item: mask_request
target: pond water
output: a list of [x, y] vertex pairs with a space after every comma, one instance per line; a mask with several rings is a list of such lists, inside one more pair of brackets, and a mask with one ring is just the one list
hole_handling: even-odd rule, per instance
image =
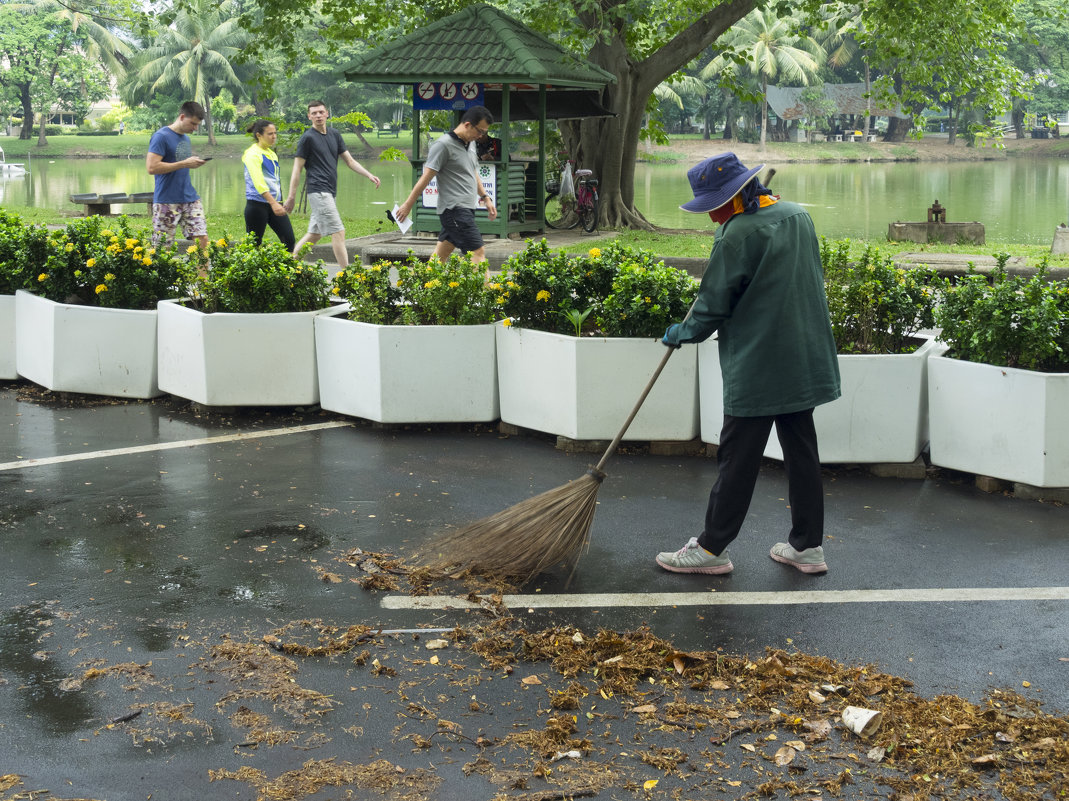
[[[937, 199], [946, 208], [948, 222], [984, 222], [988, 239], [1036, 244], [1050, 244], [1055, 226], [1066, 221], [1069, 208], [1069, 160], [1014, 159], [976, 162], [777, 164], [774, 191], [809, 208], [819, 233], [832, 237], [884, 237], [890, 221], [925, 221], [927, 208]], [[0, 204], [7, 208], [36, 207], [71, 210], [70, 193], [151, 191], [153, 183], [140, 158], [125, 159], [32, 160], [30, 173], [22, 177], [0, 177]], [[689, 164], [658, 165], [638, 164], [635, 189], [638, 206], [654, 224], [671, 228], [696, 228], [706, 226], [703, 216], [684, 213], [677, 207], [691, 197], [685, 174]], [[408, 162], [364, 164], [384, 181], [379, 190], [343, 166], [339, 179], [339, 208], [344, 218], [382, 217], [386, 206], [405, 199], [413, 180]], [[194, 184], [205, 201], [207, 211], [235, 213], [244, 208], [244, 178], [239, 159], [216, 159], [194, 172]], [[293, 162], [283, 159], [283, 174], [288, 177]]]

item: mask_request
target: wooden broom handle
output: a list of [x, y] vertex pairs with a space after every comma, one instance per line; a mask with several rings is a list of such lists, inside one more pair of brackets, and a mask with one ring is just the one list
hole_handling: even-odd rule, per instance
[[[667, 346], [666, 352], [651, 377], [621, 428], [606, 450], [601, 459], [590, 471], [598, 478], [604, 478], [604, 473], [602, 469], [621, 442], [629, 427], [638, 413], [671, 356], [677, 347]], [[776, 172], [775, 168], [771, 168], [766, 175], [763, 185], [767, 186]], [[685, 323], [690, 317], [698, 298], [696, 296], [682, 322]]]

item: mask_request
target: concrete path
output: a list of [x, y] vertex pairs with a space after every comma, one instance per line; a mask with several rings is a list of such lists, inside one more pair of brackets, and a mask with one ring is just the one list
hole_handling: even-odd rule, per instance
[[[48, 789], [48, 798], [138, 799], [373, 798], [491, 798], [495, 787], [467, 769], [481, 752], [474, 738], [544, 726], [552, 692], [520, 682], [530, 674], [551, 682], [545, 666], [519, 664], [516, 673], [479, 669], [470, 652], [425, 650], [436, 631], [485, 626], [492, 619], [459, 592], [415, 598], [408, 590], [362, 590], [361, 551], [408, 555], [434, 532], [491, 513], [583, 474], [589, 457], [563, 453], [541, 438], [500, 435], [492, 425], [382, 428], [318, 411], [258, 410], [206, 415], [175, 399], [131, 403], [58, 399], [20, 382], [0, 387], [0, 545], [0, 776], [19, 774], [22, 784], [9, 793]], [[1064, 714], [1069, 710], [1069, 511], [1061, 505], [981, 492], [962, 478], [933, 471], [926, 480], [887, 479], [848, 469], [826, 470], [828, 575], [807, 577], [769, 559], [768, 550], [788, 529], [786, 476], [777, 464], [765, 464], [742, 537], [730, 549], [736, 572], [727, 577], [673, 576], [652, 563], [656, 551], [678, 548], [697, 531], [716, 462], [704, 457], [633, 454], [610, 460], [588, 552], [570, 585], [560, 573], [547, 573], [502, 601], [528, 632], [558, 626], [626, 631], [645, 626], [678, 648], [763, 658], [766, 648], [815, 654], [900, 675], [925, 699], [948, 693], [979, 702], [991, 688], [1009, 688]], [[273, 796], [261, 779], [312, 765], [370, 764], [379, 759], [435, 784], [427, 793], [377, 792], [354, 778], [344, 787]], [[353, 624], [392, 630], [430, 628], [423, 637], [385, 635], [336, 655], [271, 657], [261, 643], [272, 632], [313, 645], [337, 638]], [[735, 797], [724, 783], [716, 793], [631, 760], [635, 777], [682, 789], [685, 798]], [[629, 716], [615, 711], [605, 722], [617, 736], [613, 760], [628, 760]], [[580, 730], [618, 707], [596, 695], [584, 701]], [[439, 732], [444, 718], [466, 733], [424, 749], [412, 738]], [[724, 781], [754, 782], [753, 772], [742, 763], [724, 769]], [[601, 789], [587, 798], [642, 798]], [[594, 730], [594, 763], [604, 741]]]

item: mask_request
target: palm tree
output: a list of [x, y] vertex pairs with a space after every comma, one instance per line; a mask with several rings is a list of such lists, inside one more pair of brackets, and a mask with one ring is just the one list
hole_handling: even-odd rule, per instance
[[116, 35], [106, 24], [109, 21], [102, 17], [85, 13], [54, 0], [30, 0], [10, 4], [13, 8], [22, 9], [35, 14], [55, 14], [69, 22], [73, 33], [80, 41], [86, 56], [90, 59], [100, 62], [117, 80], [121, 80], [124, 76], [132, 54], [130, 43]]
[[[724, 45], [726, 52], [717, 56], [701, 72], [701, 77], [708, 80], [725, 73], [733, 73], [739, 70], [760, 80], [761, 88], [761, 107], [760, 144], [763, 149], [766, 141], [767, 89], [770, 79], [806, 86], [814, 79], [825, 57], [824, 49], [810, 36], [797, 33], [798, 23], [790, 17], [778, 18], [758, 8], [738, 22], [718, 40], [718, 45]], [[744, 62], [739, 66], [730, 56], [736, 53], [743, 54]]]
[[244, 87], [234, 70], [231, 62], [252, 37], [240, 27], [238, 14], [228, 5], [221, 6], [211, 0], [192, 0], [191, 4], [179, 11], [172, 26], [162, 31], [153, 43], [137, 56], [129, 71], [124, 93], [131, 104], [143, 101], [159, 90], [181, 89], [189, 99], [197, 101], [205, 108], [207, 131], [211, 145], [216, 143], [210, 109], [212, 96], [223, 88], [231, 89], [237, 97], [244, 94]]

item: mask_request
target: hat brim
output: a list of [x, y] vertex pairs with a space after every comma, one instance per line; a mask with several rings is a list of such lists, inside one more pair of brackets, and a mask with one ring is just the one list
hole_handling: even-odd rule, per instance
[[730, 183], [726, 185], [716, 192], [704, 194], [678, 207], [682, 210], [693, 213], [706, 213], [717, 209], [729, 202], [734, 196], [752, 180], [760, 170], [764, 168], [766, 164], [760, 164], [737, 177]]

